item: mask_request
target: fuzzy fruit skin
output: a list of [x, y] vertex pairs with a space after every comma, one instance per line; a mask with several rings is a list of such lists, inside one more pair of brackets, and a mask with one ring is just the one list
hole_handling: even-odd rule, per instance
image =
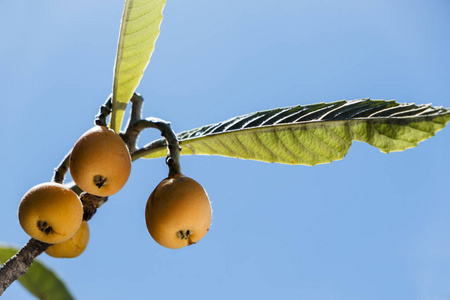
[[[103, 197], [109, 196], [118, 192], [126, 183], [129, 177], [131, 170], [131, 159], [130, 154], [126, 145], [118, 134], [104, 126], [95, 126], [82, 135], [73, 148], [70, 160], [70, 171], [73, 181], [83, 190], [91, 194]], [[99, 183], [98, 178], [106, 179], [103, 184]]]
[[149, 197], [146, 207], [145, 215], [147, 227], [149, 232], [156, 242], [165, 247], [173, 249], [181, 248], [195, 243], [204, 237], [208, 231], [211, 223], [212, 214], [211, 205], [206, 192], [201, 185], [194, 180], [181, 174], [177, 174], [172, 178], [166, 178], [158, 185]]
[[83, 213], [83, 209], [82, 204], [78, 197], [73, 191], [61, 184], [57, 183], [44, 183], [32, 187], [23, 197], [19, 205], [18, 214], [19, 222], [25, 232], [33, 238], [40, 241], [51, 244], [60, 243], [70, 239], [77, 231], [82, 223]]
[[61, 243], [55, 244], [49, 247], [45, 252], [50, 256], [57, 258], [73, 258], [78, 256], [83, 253], [87, 246], [89, 239], [90, 234], [89, 229], [88, 222], [83, 221], [79, 229], [73, 237], [66, 241]]

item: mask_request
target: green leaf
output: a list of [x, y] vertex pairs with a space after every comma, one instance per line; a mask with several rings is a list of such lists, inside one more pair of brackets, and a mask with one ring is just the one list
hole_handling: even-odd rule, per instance
[[114, 73], [112, 100], [111, 128], [119, 133], [121, 126], [125, 108], [139, 84], [145, 70], [149, 62], [155, 47], [155, 43], [160, 33], [160, 27], [163, 17], [162, 13], [166, 2], [165, 0], [126, 0], [122, 17]]
[[[400, 104], [394, 101], [359, 99], [361, 100], [346, 101], [280, 108], [248, 114], [230, 119], [226, 121], [183, 132], [178, 135], [183, 155], [216, 155], [278, 163], [310, 165], [322, 164], [343, 159], [354, 140], [365, 142], [376, 147], [386, 153], [403, 150], [414, 147], [420, 142], [433, 136], [437, 131], [441, 130], [450, 119], [450, 109], [428, 105]], [[162, 157], [167, 154], [165, 140], [158, 140], [147, 145], [133, 154], [133, 159]]]
[[[64, 284], [55, 273], [36, 260], [34, 260], [27, 273], [19, 278], [19, 282], [31, 293], [39, 299], [54, 300], [67, 300], [74, 299]], [[17, 253], [20, 249], [4, 246], [0, 246], [0, 263], [3, 264]]]

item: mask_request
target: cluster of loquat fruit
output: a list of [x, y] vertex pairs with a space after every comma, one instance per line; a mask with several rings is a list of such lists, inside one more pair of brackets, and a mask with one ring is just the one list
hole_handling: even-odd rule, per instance
[[[85, 249], [89, 240], [89, 229], [88, 222], [83, 219], [83, 204], [76, 193], [61, 183], [49, 182], [34, 186], [24, 195], [19, 205], [18, 216], [20, 224], [25, 232], [34, 239], [51, 245], [45, 252], [49, 255], [55, 257], [73, 258], [79, 256]], [[196, 243], [206, 235], [211, 222], [211, 207], [209, 199], [203, 187], [193, 179], [178, 173], [161, 181], [151, 194], [147, 202], [145, 213], [147, 229], [156, 242], [165, 247], [175, 249]], [[132, 162], [128, 148], [120, 136], [113, 131], [104, 126], [95, 126], [82, 135], [73, 148], [70, 157], [69, 169], [73, 180], [84, 192], [101, 197], [108, 197], [118, 192], [126, 183], [130, 174]]]

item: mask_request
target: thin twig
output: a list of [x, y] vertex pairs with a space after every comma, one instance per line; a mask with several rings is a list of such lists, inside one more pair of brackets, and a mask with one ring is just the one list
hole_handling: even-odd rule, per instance
[[181, 148], [179, 145], [177, 137], [175, 133], [171, 127], [171, 123], [158, 118], [146, 118], [128, 126], [135, 132], [139, 133], [147, 128], [153, 128], [157, 129], [161, 131], [161, 135], [165, 138], [168, 151], [166, 162], [169, 167], [169, 177], [173, 177], [176, 173], [177, 174], [181, 172], [180, 159], [180, 154]]
[[130, 118], [128, 124], [127, 124], [125, 133], [122, 133], [121, 136], [125, 143], [126, 143], [131, 154], [138, 149], [137, 145], [137, 141], [140, 133], [140, 131], [136, 130], [133, 125], [142, 119], [143, 98], [139, 93], [134, 93], [130, 100], [132, 104]]
[[110, 114], [112, 110], [112, 93], [107, 99], [104, 104], [100, 107], [99, 113], [96, 115], [95, 124], [99, 126], [103, 126], [107, 127], [107, 124], [106, 119]]
[[65, 179], [65, 175], [67, 172], [69, 168], [70, 156], [72, 151], [69, 151], [61, 162], [58, 167], [54, 169], [54, 174], [52, 180], [53, 182], [63, 184], [63, 183]]
[[169, 177], [174, 175], [180, 173], [180, 165], [179, 161], [181, 148], [180, 147], [175, 133], [171, 128], [171, 123], [170, 123], [158, 118], [150, 118], [142, 119], [143, 98], [140, 94], [134, 93], [133, 97], [130, 100], [132, 103], [131, 115], [125, 133], [120, 134], [122, 138], [127, 145], [131, 155], [139, 150], [137, 146], [137, 142], [139, 135], [144, 129], [151, 128], [157, 129], [161, 131], [161, 135], [165, 138], [168, 151], [166, 162], [169, 167]]
[[138, 93], [134, 93], [131, 99], [129, 100], [132, 102], [132, 106], [130, 119], [128, 124], [132, 124], [142, 119], [142, 114], [143, 102], [144, 100], [142, 96]]
[[144, 157], [155, 152], [157, 152], [167, 148], [167, 140], [163, 138], [161, 139], [155, 140], [132, 153], [131, 157], [133, 162], [134, 161]]

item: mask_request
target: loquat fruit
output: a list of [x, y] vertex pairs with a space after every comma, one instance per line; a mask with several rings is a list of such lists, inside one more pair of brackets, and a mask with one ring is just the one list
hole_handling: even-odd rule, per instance
[[128, 179], [131, 171], [131, 157], [128, 149], [121, 137], [112, 130], [102, 126], [95, 126], [82, 135], [73, 148], [70, 158], [70, 172], [73, 180], [81, 189], [88, 193], [99, 196], [104, 197], [112, 195], [116, 193], [124, 186]]
[[181, 174], [177, 174], [172, 178], [167, 178], [161, 181], [149, 197], [146, 207], [145, 215], [146, 223], [149, 232], [156, 242], [165, 247], [175, 249], [194, 244], [203, 238], [209, 230], [212, 214], [210, 202], [206, 192], [200, 184], [194, 180]]
[[83, 216], [83, 209], [82, 204], [77, 195], [73, 191], [61, 184], [57, 183], [44, 183], [32, 187], [23, 197], [19, 205], [18, 214], [19, 222], [24, 231], [33, 238], [40, 241], [51, 244], [60, 243], [70, 239], [77, 231], [81, 224]]
[[73, 258], [78, 256], [83, 253], [87, 246], [89, 239], [89, 227], [87, 221], [83, 221], [80, 227], [74, 236], [68, 240], [64, 242], [52, 245], [45, 251], [47, 255], [57, 258]]

